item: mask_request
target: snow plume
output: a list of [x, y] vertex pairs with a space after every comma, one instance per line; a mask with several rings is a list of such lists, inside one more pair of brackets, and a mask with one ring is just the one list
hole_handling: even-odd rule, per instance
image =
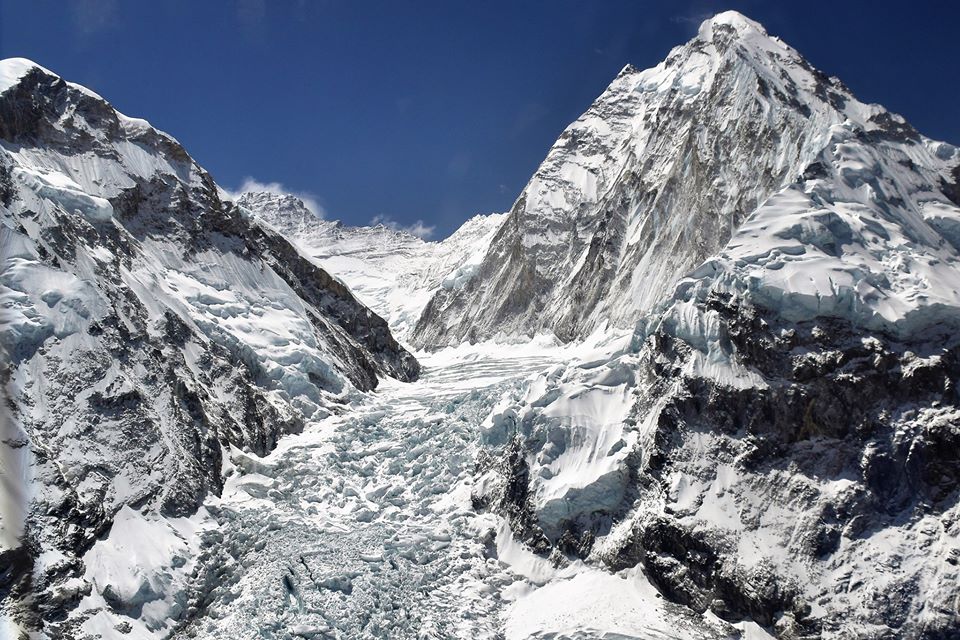
[[381, 225], [387, 228], [408, 233], [424, 240], [428, 240], [433, 237], [435, 230], [435, 226], [426, 224], [420, 218], [411, 224], [405, 226], [392, 219], [390, 216], [380, 214], [371, 219], [370, 226], [374, 226]]
[[237, 190], [228, 192], [231, 197], [235, 199], [244, 193], [251, 192], [266, 192], [281, 195], [291, 195], [296, 197], [301, 200], [310, 212], [322, 219], [326, 219], [326, 211], [323, 206], [319, 203], [318, 198], [315, 194], [305, 191], [297, 191], [289, 189], [279, 182], [261, 182], [252, 177], [246, 176]]

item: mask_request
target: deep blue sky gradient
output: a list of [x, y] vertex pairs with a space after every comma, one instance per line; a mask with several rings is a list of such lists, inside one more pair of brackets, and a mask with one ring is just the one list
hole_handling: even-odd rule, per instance
[[960, 144], [960, 2], [837, 2], [578, 0], [458, 1], [265, 0], [125, 2], [121, 0], [0, 0], [0, 57], [27, 56], [70, 80], [91, 87], [128, 115], [142, 117], [171, 134], [226, 188], [237, 188], [247, 176], [316, 195], [330, 217], [361, 225], [381, 215], [406, 226], [421, 218], [442, 238], [475, 213], [507, 210], [564, 126], [577, 117], [628, 61], [641, 69], [657, 64], [671, 48], [693, 37], [701, 19], [726, 8], [737, 8], [786, 40], [826, 73], [839, 76], [863, 100], [877, 102], [901, 113], [926, 135]]

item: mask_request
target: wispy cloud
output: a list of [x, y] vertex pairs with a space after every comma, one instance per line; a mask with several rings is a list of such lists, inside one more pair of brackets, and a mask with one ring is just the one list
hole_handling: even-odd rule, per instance
[[291, 195], [299, 198], [312, 213], [320, 218], [326, 218], [326, 211], [323, 206], [319, 203], [318, 197], [313, 193], [305, 191], [297, 191], [289, 189], [279, 182], [261, 182], [252, 177], [247, 176], [243, 181], [238, 189], [228, 192], [234, 199], [246, 192], [266, 192], [281, 195]]
[[670, 18], [670, 21], [677, 24], [688, 24], [698, 26], [704, 21], [712, 17], [712, 13], [705, 11], [698, 11], [685, 14], [675, 15]]
[[82, 0], [72, 3], [71, 8], [74, 27], [79, 36], [87, 37], [119, 26], [118, 9], [118, 4], [116, 0]]
[[402, 231], [418, 237], [425, 240], [430, 239], [434, 234], [435, 230], [435, 226], [425, 224], [422, 220], [417, 220], [413, 223], [409, 225], [403, 225], [397, 222], [390, 217], [382, 214], [374, 217], [370, 222], [371, 226], [381, 225], [396, 231]]

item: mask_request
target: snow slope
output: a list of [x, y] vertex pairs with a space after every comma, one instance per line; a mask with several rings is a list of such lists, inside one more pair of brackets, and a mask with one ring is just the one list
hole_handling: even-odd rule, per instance
[[379, 225], [371, 227], [352, 227], [316, 218], [296, 197], [260, 192], [242, 194], [236, 202], [292, 240], [327, 271], [344, 281], [361, 301], [387, 320], [392, 331], [401, 340], [406, 340], [431, 296], [440, 290], [451, 291], [463, 288], [473, 277], [496, 231], [506, 218], [505, 214], [478, 215], [468, 220], [448, 238], [438, 242], [425, 241], [408, 233]]
[[[696, 38], [672, 51], [660, 65], [642, 72], [628, 65], [592, 106], [562, 134], [518, 199], [471, 282], [461, 289], [436, 293], [411, 337], [420, 348], [507, 335], [531, 335], [551, 330], [562, 340], [582, 339], [600, 326], [630, 328], [669, 294], [678, 279], [727, 246], [746, 221], [806, 213], [805, 239], [818, 235], [825, 210], [851, 228], [855, 241], [837, 244], [836, 251], [853, 256], [857, 266], [826, 266], [822, 281], [801, 285], [790, 264], [811, 265], [812, 256], [790, 257], [781, 282], [770, 278], [760, 285], [775, 299], [784, 291], [791, 304], [809, 307], [808, 298], [847, 309], [856, 306], [867, 325], [899, 320], [898, 300], [905, 297], [925, 308], [955, 307], [958, 300], [951, 267], [936, 267], [956, 258], [957, 175], [958, 153], [953, 146], [924, 139], [900, 117], [878, 106], [860, 103], [841, 82], [814, 69], [797, 52], [739, 13], [727, 12], [703, 23]], [[938, 264], [904, 264], [899, 273], [916, 266], [916, 274], [857, 288], [855, 282], [866, 267], [894, 270], [899, 260], [912, 260], [910, 244]], [[884, 229], [860, 229], [860, 217], [884, 221]], [[769, 263], [797, 246], [781, 241]], [[768, 248], [740, 245], [741, 252]]]

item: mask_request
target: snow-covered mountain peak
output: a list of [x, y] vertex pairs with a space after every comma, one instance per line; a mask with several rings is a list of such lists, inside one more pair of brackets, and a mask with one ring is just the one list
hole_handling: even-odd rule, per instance
[[28, 60], [15, 58], [0, 61], [0, 69], [9, 82], [0, 94], [4, 118], [0, 118], [0, 139], [9, 143], [8, 154], [18, 160], [20, 175], [37, 189], [48, 189], [87, 194], [77, 198], [79, 210], [92, 217], [108, 215], [108, 208], [100, 201], [88, 201], [90, 193], [106, 200], [119, 197], [139, 184], [153, 181], [159, 176], [170, 176], [178, 186], [181, 196], [198, 189], [205, 192], [216, 189], [212, 178], [194, 161], [175, 138], [153, 127], [145, 120], [126, 116], [116, 110], [101, 96], [83, 86], [63, 80], [60, 76]]
[[[659, 65], [640, 72], [628, 65], [577, 121], [563, 132], [514, 205], [510, 215], [478, 269], [480, 275], [461, 290], [438, 292], [426, 309], [412, 339], [421, 346], [435, 346], [473, 339], [552, 332], [564, 340], [582, 339], [603, 325], [628, 329], [670, 293], [679, 278], [722, 249], [749, 216], [774, 195], [830, 166], [820, 185], [808, 184], [820, 199], [856, 201], [880, 220], [892, 209], [904, 209], [902, 223], [916, 232], [918, 215], [936, 236], [952, 225], [952, 201], [944, 193], [956, 182], [952, 146], [925, 140], [902, 117], [856, 99], [840, 81], [817, 70], [796, 51], [739, 13], [727, 12], [705, 22], [696, 37], [675, 49]], [[880, 187], [878, 169], [903, 175]], [[926, 199], [943, 204], [926, 208], [929, 214], [916, 214]]]
[[339, 222], [328, 222], [318, 216], [307, 206], [303, 200], [291, 194], [287, 194], [263, 191], [242, 192], [235, 200], [236, 204], [242, 208], [255, 213], [262, 220], [276, 229], [299, 236], [304, 234], [330, 230], [340, 226]]
[[321, 219], [312, 212], [302, 199], [290, 194], [278, 193], [267, 191], [248, 191], [241, 194], [236, 200], [237, 204], [256, 206], [258, 211], [261, 215], [283, 211], [287, 216], [308, 217], [315, 219]]
[[295, 196], [272, 193], [245, 193], [237, 199], [237, 204], [280, 232], [325, 269], [345, 282], [362, 301], [387, 320], [393, 333], [402, 340], [406, 338], [433, 292], [441, 288], [454, 289], [462, 286], [472, 278], [492, 239], [505, 218], [505, 214], [478, 215], [466, 221], [456, 232], [442, 241], [427, 241], [408, 232], [385, 224], [366, 226], [348, 226], [341, 222], [319, 219]]
[[720, 13], [702, 22], [698, 30], [698, 37], [705, 41], [712, 41], [718, 33], [731, 30], [738, 35], [754, 34], [767, 37], [767, 30], [759, 23], [734, 10], [729, 10]]
[[508, 516], [514, 532], [545, 557], [579, 556], [619, 571], [640, 566], [667, 599], [730, 621], [754, 620], [779, 638], [928, 638], [957, 636], [958, 468], [960, 409], [955, 382], [960, 374], [960, 157], [954, 146], [925, 139], [901, 117], [857, 100], [842, 83], [815, 69], [794, 50], [739, 14], [725, 13], [704, 23], [698, 35], [648, 71], [625, 70], [556, 143], [521, 195], [472, 280], [462, 290], [438, 292], [417, 327], [413, 338], [428, 346], [553, 330], [562, 339], [581, 340], [596, 329], [638, 326], [632, 350], [546, 372], [491, 414], [480, 431], [491, 455], [474, 485], [474, 502]]
[[[149, 516], [192, 514], [207, 494], [220, 491], [232, 451], [266, 454], [282, 435], [328, 417], [378, 385], [381, 378], [416, 379], [420, 365], [395, 340], [386, 322], [272, 228], [243, 213], [174, 139], [141, 120], [123, 116], [96, 94], [25, 60], [0, 62], [0, 279], [2, 387], [12, 410], [3, 423], [5, 437], [17, 442], [13, 477], [33, 479], [26, 511], [26, 548], [0, 547], [0, 557], [15, 551], [25, 559], [4, 585], [31, 606], [58, 609], [65, 602], [54, 594], [64, 581], [83, 582], [82, 553], [132, 505]], [[123, 610], [141, 605], [144, 591], [162, 619], [176, 612], [173, 599], [136, 585], [130, 593], [118, 587]], [[98, 608], [114, 587], [84, 585]], [[88, 612], [65, 624], [75, 626], [93, 615]], [[49, 637], [73, 637], [54, 629]]]
[[683, 45], [674, 48], [663, 62], [652, 68], [639, 72], [635, 88], [640, 91], [656, 91], [668, 94], [678, 92], [687, 102], [698, 101], [715, 102], [724, 98], [726, 92], [733, 91], [736, 99], [750, 101], [759, 93], [774, 105], [780, 102], [782, 107], [817, 113], [832, 111], [845, 112], [847, 101], [859, 106], [844, 116], [863, 121], [871, 115], [837, 79], [828, 77], [813, 67], [794, 49], [775, 36], [771, 36], [761, 25], [734, 11], [728, 11], [704, 21], [693, 39]]
[[[60, 75], [41, 65], [29, 59], [20, 57], [15, 57], [0, 60], [0, 95], [19, 86], [32, 78], [35, 84], [43, 84], [52, 85], [58, 83], [70, 88], [74, 92], [93, 99], [109, 106], [108, 102], [99, 94], [83, 85], [64, 80]], [[146, 121], [138, 118], [131, 118], [115, 111], [118, 118], [129, 125], [138, 126], [150, 126]], [[30, 91], [30, 86], [24, 89]]]
[[[68, 101], [75, 105], [79, 105], [87, 100], [93, 101], [80, 108], [85, 116], [97, 111], [104, 115], [116, 120], [116, 126], [131, 135], [150, 133], [162, 136], [179, 145], [172, 136], [154, 129], [147, 120], [127, 116], [113, 108], [108, 101], [99, 94], [83, 85], [67, 81], [53, 71], [27, 58], [15, 57], [0, 60], [0, 95], [19, 89], [23, 93], [23, 97], [35, 97], [37, 87], [45, 87], [48, 92], [52, 88], [64, 89]], [[39, 110], [42, 106], [43, 101], [38, 100], [36, 106]], [[35, 112], [35, 117], [39, 117], [39, 112]], [[97, 106], [91, 109], [91, 104]]]

